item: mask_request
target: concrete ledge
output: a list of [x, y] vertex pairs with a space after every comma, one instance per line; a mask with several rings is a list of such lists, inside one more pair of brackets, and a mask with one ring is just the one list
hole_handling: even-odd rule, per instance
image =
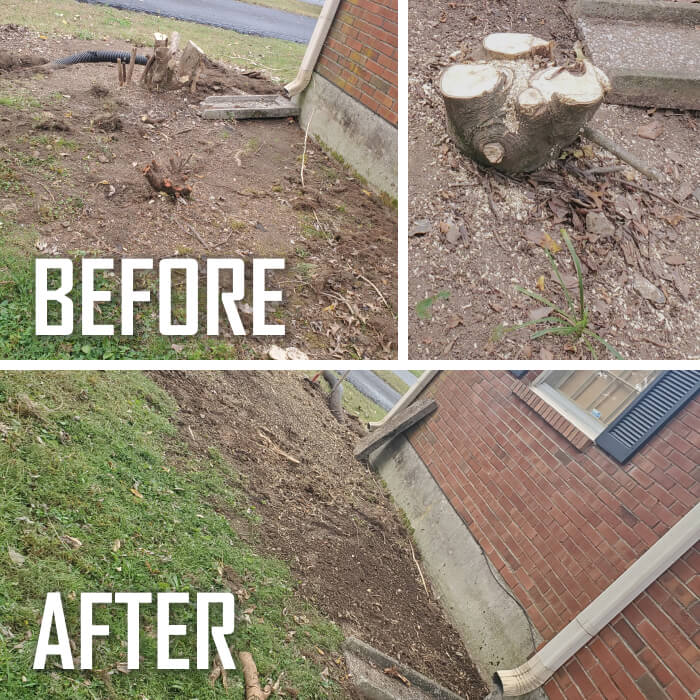
[[[414, 538], [423, 558], [424, 572], [439, 595], [441, 605], [464, 641], [466, 647], [485, 682], [491, 687], [494, 671], [519, 666], [533, 651], [529, 620], [514, 599], [506, 582], [489, 562], [465, 523], [458, 515], [409, 441], [403, 436], [399, 436], [372, 454], [369, 462], [386, 483], [396, 503], [405, 513], [414, 530]], [[547, 696], [539, 689], [527, 696], [529, 700], [541, 700]], [[535, 629], [535, 645], [543, 641]]]
[[315, 72], [310, 84], [299, 97], [299, 105], [301, 109], [300, 126], [305, 131], [312, 115], [313, 119], [309, 130], [311, 134], [344, 160], [353, 169], [370, 183], [376, 189], [396, 198], [398, 194], [398, 134], [397, 129], [349, 95]]
[[676, 108], [700, 110], [700, 82], [694, 78], [646, 73], [640, 71], [635, 74], [622, 72], [618, 73], [614, 70], [608, 73], [613, 88], [605, 100], [613, 103], [647, 107], [651, 104], [661, 108]]
[[416, 671], [402, 664], [397, 660], [385, 654], [354, 637], [349, 637], [343, 645], [345, 650], [371, 663], [376, 664], [380, 669], [395, 667], [414, 686], [422, 691], [430, 697], [439, 700], [464, 700], [459, 696]]
[[700, 24], [700, 5], [687, 2], [670, 2], [666, 0], [577, 0], [574, 4], [574, 17], [586, 16], [618, 20], [664, 22], [695, 26]]

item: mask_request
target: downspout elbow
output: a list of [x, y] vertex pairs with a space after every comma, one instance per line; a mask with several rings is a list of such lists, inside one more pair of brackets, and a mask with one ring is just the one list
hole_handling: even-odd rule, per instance
[[287, 96], [292, 97], [302, 92], [309, 84], [317, 61], [334, 19], [341, 0], [325, 0], [297, 74], [293, 81], [284, 86]]

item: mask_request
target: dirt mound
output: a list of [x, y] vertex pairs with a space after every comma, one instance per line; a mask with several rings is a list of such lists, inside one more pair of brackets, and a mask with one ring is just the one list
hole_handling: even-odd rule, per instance
[[0, 73], [6, 72], [22, 68], [33, 67], [46, 64], [48, 60], [40, 56], [19, 54], [15, 54], [5, 51], [0, 51]]
[[[231, 475], [261, 515], [259, 547], [287, 561], [300, 580], [300, 594], [333, 619], [345, 630], [466, 697], [483, 697], [486, 691], [455, 629], [451, 626], [433, 595], [427, 596], [411, 554], [409, 534], [389, 495], [372, 473], [351, 456], [357, 434], [334, 420], [316, 386], [296, 372], [157, 372], [151, 376], [174, 397], [179, 406], [180, 437], [186, 440], [192, 450], [205, 456], [211, 448], [218, 449], [239, 472]], [[248, 526], [227, 513], [242, 538], [249, 532]]]

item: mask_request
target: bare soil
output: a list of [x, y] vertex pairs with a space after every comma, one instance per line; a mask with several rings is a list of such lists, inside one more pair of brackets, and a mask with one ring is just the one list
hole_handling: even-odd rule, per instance
[[[443, 103], [437, 87], [437, 78], [453, 52], [462, 51], [456, 60], [469, 60], [485, 35], [494, 32], [528, 32], [556, 43], [555, 58], [570, 60], [577, 37], [574, 24], [560, 0], [471, 0], [467, 2], [412, 0], [409, 5], [409, 357], [413, 359], [447, 358], [456, 359], [590, 359], [586, 346], [567, 337], [530, 340], [531, 328], [499, 336], [496, 328], [526, 321], [539, 304], [514, 290], [517, 285], [533, 290], [544, 274], [544, 295], [561, 304], [565, 302], [551, 273], [543, 248], [533, 241], [547, 233], [562, 246], [560, 228], [566, 228], [583, 263], [585, 296], [593, 328], [628, 359], [697, 357], [700, 353], [698, 302], [698, 218], [687, 210], [700, 211], [700, 156], [697, 113], [603, 105], [590, 124], [668, 176], [665, 185], [652, 182], [627, 166], [622, 172], [581, 175], [590, 168], [625, 165], [609, 153], [586, 141], [573, 144], [564, 158], [528, 176], [510, 178], [482, 170], [457, 151], [446, 135]], [[614, 235], [602, 235], [586, 228], [587, 213], [604, 213], [615, 229]], [[636, 131], [654, 120], [662, 127], [654, 141], [639, 137]], [[663, 294], [663, 302], [649, 300], [639, 292], [645, 280]], [[555, 257], [569, 277], [574, 271], [566, 252]], [[462, 231], [456, 245], [447, 241], [446, 232]], [[636, 188], [637, 184], [671, 200], [666, 202]], [[434, 303], [423, 304], [418, 315], [416, 305], [434, 296]], [[610, 357], [599, 345], [597, 357]]]
[[[309, 142], [303, 184], [299, 180], [305, 133], [293, 118], [231, 122], [202, 120], [199, 115], [199, 102], [210, 94], [279, 92], [279, 86], [261, 73], [209, 62], [194, 95], [175, 92], [151, 94], [139, 84], [142, 67], [136, 66], [133, 84], [120, 89], [114, 64], [80, 64], [52, 71], [36, 64], [88, 49], [131, 49], [121, 41], [85, 41], [59, 37], [43, 37], [20, 26], [0, 26], [0, 94], [25, 94], [38, 101], [22, 108], [0, 105], [0, 157], [9, 162], [22, 187], [3, 195], [0, 208], [22, 225], [39, 229], [37, 248], [45, 255], [60, 255], [77, 251], [114, 257], [226, 257], [286, 257], [286, 271], [270, 276], [284, 291], [284, 303], [279, 311], [288, 329], [283, 345], [297, 347], [313, 358], [392, 358], [396, 356], [397, 247], [395, 210], [374, 194], [346, 168]], [[152, 192], [142, 172], [154, 157], [162, 164], [178, 154], [186, 161], [193, 197], [185, 203]], [[65, 174], [32, 171], [24, 163], [53, 156]], [[271, 341], [246, 337], [246, 355], [262, 358]], [[59, 138], [73, 142], [68, 148]]]
[[[180, 434], [193, 452], [203, 455], [213, 446], [239, 471], [231, 477], [263, 518], [252, 536], [249, 525], [227, 512], [240, 536], [254, 538], [256, 546], [287, 561], [300, 582], [298, 593], [336, 622], [340, 627], [467, 698], [482, 698], [487, 692], [458, 635], [447, 620], [432, 591], [427, 596], [411, 554], [410, 535], [388, 492], [365, 465], [353, 459], [352, 450], [360, 425], [339, 425], [332, 416], [320, 389], [298, 372], [155, 372], [152, 377], [178, 401]], [[331, 670], [347, 689], [348, 681], [341, 669]], [[280, 451], [299, 461], [299, 465], [282, 455]]]

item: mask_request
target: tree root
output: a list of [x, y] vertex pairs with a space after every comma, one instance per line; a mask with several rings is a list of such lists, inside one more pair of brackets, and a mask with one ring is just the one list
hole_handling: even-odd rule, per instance
[[240, 651], [239, 656], [245, 683], [245, 688], [246, 700], [267, 700], [272, 691], [271, 686], [266, 686], [264, 689], [261, 687], [256, 665], [251, 653], [244, 651]]

